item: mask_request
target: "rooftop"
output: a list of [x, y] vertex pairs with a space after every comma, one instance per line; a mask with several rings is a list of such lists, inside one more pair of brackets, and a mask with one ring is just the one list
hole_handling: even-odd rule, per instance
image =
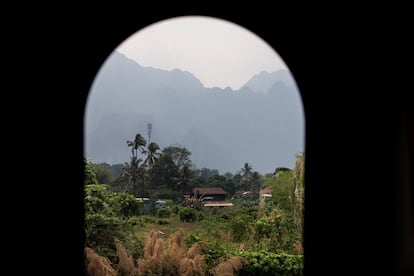
[[202, 194], [215, 195], [220, 195], [218, 194], [224, 195], [228, 193], [221, 188], [217, 187], [212, 187], [214, 188], [195, 188], [192, 190], [194, 194], [198, 192], [199, 194], [204, 195]]

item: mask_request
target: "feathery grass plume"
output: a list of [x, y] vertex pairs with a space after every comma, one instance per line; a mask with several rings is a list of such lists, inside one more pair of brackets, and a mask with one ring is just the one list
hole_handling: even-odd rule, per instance
[[[140, 257], [137, 261], [138, 264], [137, 275], [141, 276], [146, 275], [147, 270], [145, 260], [141, 258]], [[147, 274], [149, 274], [148, 272]], [[148, 269], [149, 271], [149, 268]]]
[[242, 252], [247, 251], [249, 249], [250, 245], [248, 242], [243, 242], [241, 243], [240, 243], [239, 247], [239, 251]]
[[212, 275], [216, 276], [233, 275], [241, 269], [246, 262], [245, 261], [242, 257], [236, 256], [232, 256], [227, 260], [210, 269], [209, 272]]
[[179, 275], [190, 276], [203, 276], [205, 275], [205, 271], [207, 267], [205, 260], [205, 257], [201, 254], [201, 250], [200, 246], [196, 243], [195, 243], [188, 250], [185, 257], [180, 261], [179, 268]]
[[301, 241], [300, 240], [296, 240], [294, 244], [293, 245], [294, 249], [297, 253], [302, 255], [303, 253], [303, 246]]
[[266, 216], [266, 214], [264, 210], [265, 209], [259, 206], [257, 217], [258, 219], [262, 218]]
[[117, 243], [116, 245], [116, 249], [119, 257], [118, 268], [118, 272], [122, 275], [136, 275], [137, 273], [137, 269], [135, 266], [133, 258], [129, 256], [125, 248], [121, 243]]
[[179, 265], [181, 261], [185, 256], [186, 250], [186, 246], [184, 240], [184, 233], [181, 228], [172, 235], [164, 253], [163, 263], [164, 271], [168, 271], [168, 275], [179, 275]]
[[152, 230], [150, 234], [150, 238], [146, 240], [146, 242], [144, 252], [144, 258], [147, 259], [151, 259], [154, 254], [154, 249], [158, 239], [159, 239], [160, 235], [158, 231], [154, 230]]
[[159, 274], [162, 272], [163, 262], [163, 252], [164, 246], [162, 240], [158, 231], [153, 229], [150, 234], [150, 238], [146, 242], [144, 254], [144, 259], [138, 259], [139, 267], [139, 271], [149, 274]]
[[86, 246], [84, 251], [88, 263], [87, 268], [88, 274], [92, 276], [117, 276], [117, 274], [113, 267], [111, 265], [110, 261], [106, 258], [102, 257], [97, 254], [96, 254], [94, 250]]
[[176, 232], [175, 232], [172, 238], [172, 243], [171, 245], [176, 248], [182, 250], [184, 250], [185, 246], [184, 239], [184, 231], [181, 229], [180, 229]]
[[232, 242], [233, 240], [233, 236], [231, 232], [229, 231], [227, 231], [219, 230], [218, 233], [220, 241], [224, 243]]

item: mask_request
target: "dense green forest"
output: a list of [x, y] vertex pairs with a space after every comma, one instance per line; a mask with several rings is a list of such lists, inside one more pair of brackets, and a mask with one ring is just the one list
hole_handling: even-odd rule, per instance
[[[220, 174], [219, 170], [206, 168], [196, 168], [191, 161], [191, 151], [180, 145], [171, 145], [162, 149], [154, 142], [146, 141], [141, 134], [136, 134], [133, 140], [126, 142], [131, 151], [130, 161], [122, 164], [93, 163], [85, 158], [85, 273], [89, 275], [303, 275], [303, 235], [304, 155], [299, 153], [294, 169], [279, 167], [264, 176], [253, 169], [252, 164], [244, 163], [238, 172]], [[228, 207], [207, 207], [200, 203], [191, 207], [185, 204], [184, 196], [190, 196], [193, 189], [204, 187], [221, 188], [227, 192], [225, 200], [233, 205]], [[153, 203], [161, 199], [164, 206], [158, 207]]]

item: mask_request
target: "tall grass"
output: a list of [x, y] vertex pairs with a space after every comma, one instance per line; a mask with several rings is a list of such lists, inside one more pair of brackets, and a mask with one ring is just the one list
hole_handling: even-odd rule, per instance
[[164, 247], [163, 242], [158, 231], [152, 229], [149, 239], [147, 239], [144, 251], [144, 258], [138, 258], [138, 265], [139, 275], [156, 274], [160, 274], [162, 271], [162, 264]]
[[118, 267], [118, 271], [120, 275], [137, 275], [137, 269], [134, 262], [133, 257], [129, 256], [125, 248], [121, 243], [117, 243], [116, 245], [116, 249], [119, 257]]
[[92, 276], [116, 276], [118, 275], [114, 268], [111, 265], [110, 261], [106, 258], [100, 256], [92, 249], [88, 247], [86, 247], [84, 251], [85, 252], [85, 256], [88, 263], [87, 268], [88, 274]]
[[210, 269], [209, 272], [212, 275], [216, 276], [233, 275], [239, 271], [243, 266], [246, 262], [245, 261], [242, 257], [236, 256], [232, 256], [227, 260], [218, 264], [218, 265]]
[[117, 243], [116, 247], [119, 257], [119, 261], [117, 265], [111, 264], [109, 260], [98, 255], [91, 248], [85, 248], [86, 257], [88, 262], [88, 275], [101, 276], [107, 275], [112, 276], [123, 275], [121, 276], [138, 275], [166, 275], [203, 276], [209, 273], [213, 275], [234, 275], [229, 273], [237, 272], [243, 265], [243, 259], [239, 257], [232, 257], [208, 271], [206, 260], [201, 247], [199, 243], [193, 243], [189, 249], [186, 245], [184, 239], [185, 234], [183, 230], [179, 229], [166, 240], [160, 236], [158, 231], [152, 230], [146, 242], [143, 256], [135, 261], [127, 252], [125, 248], [121, 243]]

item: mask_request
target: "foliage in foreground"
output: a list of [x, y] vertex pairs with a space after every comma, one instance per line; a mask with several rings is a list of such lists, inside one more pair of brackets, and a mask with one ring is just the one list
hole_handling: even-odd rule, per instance
[[[240, 207], [228, 210], [209, 209], [201, 210], [177, 206], [160, 208], [157, 213], [159, 217], [177, 217], [182, 222], [189, 225], [206, 228], [207, 236], [203, 235], [204, 231], [190, 233], [185, 237], [182, 229], [167, 238], [159, 236], [163, 232], [153, 231], [147, 239], [137, 237], [136, 225], [143, 226], [142, 217], [136, 216], [142, 214], [143, 206], [133, 195], [126, 193], [116, 193], [111, 190], [109, 185], [96, 184], [96, 178], [93, 174], [93, 170], [89, 170], [90, 176], [85, 187], [85, 229], [86, 233], [85, 260], [90, 275], [235, 275], [303, 275], [302, 239], [301, 235], [303, 215], [303, 156], [293, 171], [280, 171], [273, 177], [268, 176], [264, 184], [272, 189], [272, 198], [265, 201], [240, 199]], [[221, 235], [229, 232], [229, 236]], [[210, 239], [211, 234], [216, 238]]]
[[284, 253], [277, 254], [272, 252], [266, 251], [259, 251], [257, 252], [245, 252], [240, 255], [246, 262], [246, 263], [239, 272], [238, 276], [239, 275], [295, 275], [303, 275], [303, 255], [292, 255]]
[[142, 209], [142, 203], [136, 200], [131, 194], [125, 193], [112, 193], [108, 185], [93, 184], [85, 186], [85, 246], [91, 248], [98, 254], [109, 258], [110, 261], [115, 262], [118, 260], [116, 248], [116, 242], [120, 241], [126, 244], [129, 253], [135, 257], [142, 255], [143, 247], [143, 242], [136, 237], [133, 232], [133, 227], [136, 216]]
[[[216, 262], [213, 266], [209, 266], [206, 261], [208, 255], [215, 251], [214, 248], [217, 245], [209, 245], [200, 241], [198, 238], [194, 239], [193, 235], [185, 235], [184, 230], [179, 230], [167, 239], [162, 238], [157, 230], [153, 230], [147, 238], [143, 255], [137, 258], [129, 254], [122, 243], [116, 243], [116, 249], [118, 256], [118, 264], [111, 263], [107, 258], [99, 256], [90, 248], [85, 248], [87, 263], [87, 267], [89, 275], [303, 275], [303, 255], [292, 255], [284, 253], [278, 254], [263, 250], [256, 252], [235, 252], [232, 254], [227, 254], [223, 251], [216, 258]], [[103, 271], [110, 274], [100, 274], [99, 271]], [[187, 242], [190, 237], [194, 242]]]

